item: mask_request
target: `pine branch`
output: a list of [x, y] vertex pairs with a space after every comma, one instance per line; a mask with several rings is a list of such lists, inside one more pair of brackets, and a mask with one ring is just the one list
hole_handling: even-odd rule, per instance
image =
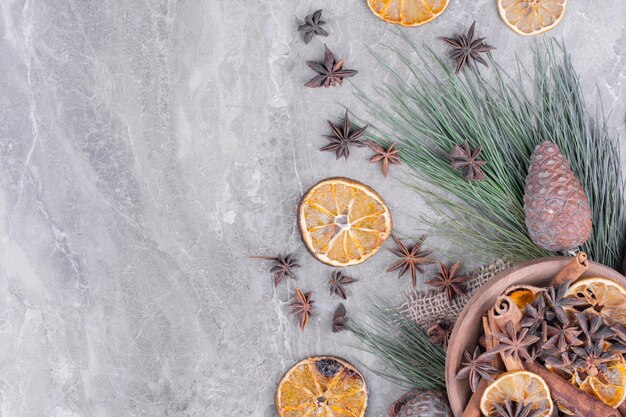
[[[357, 88], [356, 95], [368, 108], [369, 139], [386, 145], [397, 141], [401, 158], [417, 178], [410, 186], [423, 196], [439, 215], [439, 220], [423, 219], [437, 233], [487, 259], [502, 258], [517, 262], [551, 254], [533, 244], [527, 232], [523, 207], [524, 186], [531, 154], [538, 143], [549, 139], [557, 144], [586, 191], [593, 214], [593, 235], [581, 249], [589, 253], [592, 259], [617, 269], [626, 251], [626, 223], [625, 184], [621, 170], [617, 137], [609, 132], [601, 108], [599, 118], [593, 117], [587, 109], [578, 77], [562, 44], [557, 41], [547, 41], [534, 48], [535, 75], [528, 74], [518, 59], [516, 73], [511, 77], [490, 57], [490, 81], [478, 71], [466, 71], [458, 78], [451, 67], [429, 50], [421, 50], [403, 34], [397, 33], [417, 55], [417, 62], [410, 60], [406, 52], [392, 47], [386, 47], [397, 56], [412, 77], [408, 78], [388, 66], [375, 52], [370, 51], [390, 74], [394, 80], [377, 88], [371, 97]], [[451, 168], [448, 155], [453, 146], [466, 140], [473, 148], [480, 145], [487, 164], [483, 167], [486, 181], [469, 182]], [[530, 84], [532, 92], [528, 93], [524, 86]]]
[[377, 355], [386, 365], [388, 369], [374, 371], [388, 380], [403, 385], [425, 389], [445, 389], [445, 354], [441, 348], [431, 343], [421, 328], [420, 328], [404, 314], [391, 307], [376, 306], [376, 310], [371, 313], [369, 324], [358, 322], [350, 321], [346, 328], [358, 337], [362, 343], [361, 349]]

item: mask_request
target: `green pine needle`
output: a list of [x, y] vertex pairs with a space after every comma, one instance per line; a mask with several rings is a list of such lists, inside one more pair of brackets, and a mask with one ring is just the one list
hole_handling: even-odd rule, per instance
[[[587, 110], [578, 77], [562, 44], [557, 41], [547, 41], [534, 49], [535, 74], [527, 75], [518, 59], [516, 76], [510, 76], [490, 58], [491, 68], [485, 72], [491, 79], [477, 71], [465, 71], [458, 78], [449, 63], [442, 61], [430, 49], [420, 50], [404, 35], [399, 33], [419, 62], [413, 62], [405, 51], [387, 46], [398, 57], [410, 74], [410, 78], [402, 76], [384, 62], [376, 53], [372, 53], [395, 80], [377, 88], [372, 98], [357, 88], [356, 95], [367, 105], [370, 119], [369, 139], [387, 145], [392, 141], [397, 142], [402, 160], [417, 178], [411, 187], [426, 198], [439, 216], [438, 221], [423, 219], [434, 231], [487, 260], [502, 258], [517, 262], [551, 254], [534, 244], [528, 235], [524, 219], [523, 194], [530, 157], [536, 145], [545, 140], [553, 141], [558, 145], [587, 194], [593, 214], [593, 230], [591, 238], [581, 248], [594, 260], [618, 270], [626, 249], [626, 207], [624, 199], [625, 182], [621, 172], [617, 137], [609, 132], [601, 109], [599, 119], [594, 118]], [[462, 144], [467, 139], [472, 148], [481, 145], [486, 181], [469, 182], [451, 168], [448, 154], [455, 144]], [[525, 85], [530, 85], [532, 93], [528, 95]]]
[[390, 381], [409, 387], [416, 387], [422, 389], [445, 389], [445, 353], [441, 348], [430, 343], [425, 333], [412, 321], [405, 315], [393, 308], [385, 306], [376, 308], [370, 315], [371, 324], [365, 324], [351, 319], [346, 328], [357, 336], [363, 344], [362, 349], [378, 356], [387, 365], [387, 371], [375, 370], [378, 374]]

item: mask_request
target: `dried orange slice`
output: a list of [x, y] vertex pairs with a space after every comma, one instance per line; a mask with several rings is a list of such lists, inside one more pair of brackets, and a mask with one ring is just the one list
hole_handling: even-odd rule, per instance
[[599, 370], [598, 376], [587, 376], [583, 382], [577, 385], [583, 390], [599, 399], [610, 407], [618, 407], [626, 398], [626, 366], [623, 360], [619, 360], [608, 364], [607, 370]]
[[382, 198], [371, 188], [354, 180], [336, 177], [324, 180], [312, 187], [301, 199], [298, 210], [298, 224], [304, 243], [313, 256], [324, 263], [335, 266], [347, 266], [361, 263], [376, 253], [391, 233], [392, 223], [390, 212]]
[[531, 404], [531, 413], [535, 412], [534, 416], [539, 417], [551, 416], [554, 408], [549, 389], [545, 381], [539, 375], [526, 371], [515, 371], [504, 373], [488, 386], [481, 397], [480, 408], [483, 415], [489, 417], [499, 415], [494, 404], [503, 406], [507, 400], [526, 405]]
[[399, 24], [405, 26], [417, 26], [422, 25], [438, 17], [446, 8], [448, 4], [448, 0], [368, 0], [368, 4], [371, 10], [380, 18], [387, 22]]
[[599, 314], [610, 321], [626, 325], [626, 289], [610, 279], [600, 277], [582, 278], [571, 285], [566, 294], [567, 297], [575, 297], [583, 299], [591, 306], [585, 310], [588, 314], [595, 315]]
[[563, 17], [566, 8], [567, 0], [498, 0], [498, 8], [500, 16], [507, 26], [518, 34], [528, 36], [543, 33], [557, 26]]
[[283, 377], [279, 383], [275, 398], [276, 409], [279, 417], [363, 417], [367, 407], [368, 396], [365, 381], [361, 373], [349, 363], [338, 358], [325, 356], [318, 356], [308, 358], [294, 365]]

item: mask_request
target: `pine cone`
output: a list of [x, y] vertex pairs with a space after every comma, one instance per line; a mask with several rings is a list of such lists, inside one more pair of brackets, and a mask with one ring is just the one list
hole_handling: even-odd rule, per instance
[[388, 413], [390, 417], [452, 417], [452, 413], [447, 398], [443, 392], [435, 390], [425, 390], [413, 389], [405, 394], [389, 407]]
[[537, 145], [532, 156], [525, 187], [524, 204], [526, 223], [531, 239], [540, 247], [553, 252], [570, 250], [581, 245], [589, 238], [592, 228], [591, 212], [587, 198], [581, 185], [570, 168], [569, 164], [554, 143], [547, 141]]

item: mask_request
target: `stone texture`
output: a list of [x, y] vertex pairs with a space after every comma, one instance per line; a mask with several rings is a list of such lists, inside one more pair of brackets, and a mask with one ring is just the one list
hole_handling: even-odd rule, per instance
[[[0, 415], [13, 417], [170, 416], [273, 416], [274, 386], [284, 370], [308, 354], [335, 354], [350, 360], [366, 374], [371, 394], [370, 416], [379, 416], [404, 391], [373, 374], [367, 367], [380, 367], [375, 358], [353, 347], [357, 342], [349, 333], [331, 334], [330, 319], [339, 299], [330, 297], [326, 283], [331, 269], [314, 261], [301, 246], [294, 220], [295, 206], [305, 189], [323, 178], [334, 175], [351, 176], [378, 189], [391, 207], [398, 231], [416, 234], [423, 203], [393, 178], [385, 181], [377, 168], [366, 164], [368, 151], [358, 149], [347, 163], [319, 151], [327, 119], [342, 114], [342, 103], [358, 110], [350, 84], [367, 89], [389, 79], [366, 49], [371, 46], [393, 66], [399, 64], [379, 44], [402, 45], [391, 26], [373, 18], [364, 0], [343, 1], [243, 0], [150, 1], [4, 0], [2, 9], [0, 51], [0, 265]], [[599, 93], [610, 113], [610, 126], [620, 133], [625, 146], [624, 111], [626, 107], [626, 3], [616, 1], [600, 8], [595, 2], [571, 1], [564, 22], [550, 34], [566, 41], [592, 104]], [[444, 15], [425, 27], [401, 30], [420, 43], [445, 51], [437, 37], [464, 30], [477, 19], [478, 33], [499, 49], [493, 53], [506, 67], [515, 53], [528, 58], [534, 40], [518, 37], [500, 22], [493, 0], [453, 1]], [[385, 251], [349, 272], [361, 280], [352, 286], [346, 306], [350, 315], [367, 309], [369, 296], [376, 294], [398, 301], [410, 283], [383, 272], [392, 255]], [[323, 42], [360, 73], [342, 88], [312, 90], [301, 87], [312, 75], [304, 60], [322, 58]], [[274, 290], [266, 264], [246, 259], [246, 255], [275, 253], [296, 250], [302, 262], [297, 279]], [[318, 314], [303, 334], [286, 311], [295, 285], [317, 293]], [[296, 32], [299, 19], [321, 7], [331, 36], [304, 44]]]

